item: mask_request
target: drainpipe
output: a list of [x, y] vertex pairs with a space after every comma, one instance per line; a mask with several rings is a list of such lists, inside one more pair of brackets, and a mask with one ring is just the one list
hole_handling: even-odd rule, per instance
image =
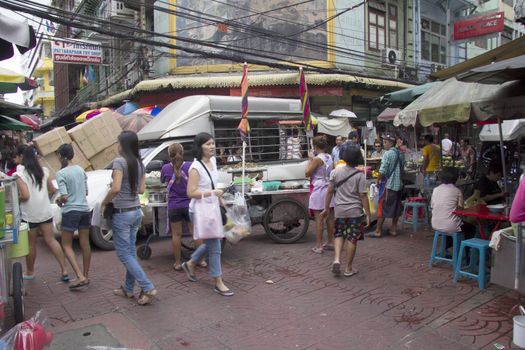
[[450, 27], [451, 18], [450, 7], [450, 0], [447, 0], [446, 13], [446, 24], [447, 22], [446, 31], [447, 45], [446, 49], [446, 53], [447, 57], [446, 58], [447, 66], [451, 66], [452, 65], [451, 58], [451, 42], [450, 38], [451, 34]]

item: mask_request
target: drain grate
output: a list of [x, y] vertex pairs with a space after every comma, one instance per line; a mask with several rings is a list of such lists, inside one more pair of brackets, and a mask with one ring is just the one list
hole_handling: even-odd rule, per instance
[[56, 350], [85, 349], [88, 347], [113, 347], [117, 348], [121, 346], [120, 342], [111, 335], [105, 326], [99, 324], [81, 328], [62, 332], [54, 334], [53, 343], [52, 341], [51, 349]]

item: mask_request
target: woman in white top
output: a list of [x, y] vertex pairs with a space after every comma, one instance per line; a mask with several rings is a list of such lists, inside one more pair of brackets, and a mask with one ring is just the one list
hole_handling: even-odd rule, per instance
[[40, 166], [36, 157], [35, 149], [27, 145], [20, 145], [17, 149], [17, 160], [20, 165], [17, 168], [18, 179], [17, 180], [20, 196], [22, 220], [28, 223], [29, 227], [29, 253], [26, 257], [26, 271], [23, 278], [31, 281], [34, 277], [34, 265], [36, 258], [36, 244], [38, 231], [39, 229], [46, 243], [59, 263], [61, 270], [61, 280], [68, 283], [69, 277], [66, 268], [64, 254], [58, 241], [55, 239], [52, 225], [53, 216], [50, 198], [56, 191], [49, 174], [49, 170]]
[[[190, 168], [187, 190], [188, 197], [191, 198], [190, 207], [190, 211], [195, 226], [196, 217], [205, 214], [194, 211], [196, 202], [208, 197], [215, 196], [220, 198], [223, 194], [222, 190], [214, 189], [214, 184], [217, 183], [218, 175], [215, 157], [215, 142], [212, 136], [207, 133], [199, 133], [194, 140], [193, 150], [195, 158]], [[214, 291], [223, 296], [233, 296], [234, 294], [223, 282], [222, 278], [221, 263], [221, 238], [214, 238], [212, 239], [204, 239], [202, 244], [198, 247], [192, 255], [190, 261], [182, 263], [182, 268], [186, 273], [190, 281], [195, 282], [195, 268], [207, 252], [209, 261], [208, 264], [210, 274], [215, 280], [215, 284]], [[212, 236], [223, 237], [223, 228], [220, 223]], [[199, 231], [194, 227], [194, 233]], [[213, 209], [220, 210], [218, 207]]]

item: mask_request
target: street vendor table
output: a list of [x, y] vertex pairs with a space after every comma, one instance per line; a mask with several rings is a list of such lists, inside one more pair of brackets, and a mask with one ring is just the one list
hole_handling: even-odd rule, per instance
[[490, 232], [488, 236], [484, 232], [482, 221], [490, 221], [495, 222], [496, 226], [494, 227], [494, 231], [498, 231], [502, 222], [508, 222], [509, 220], [508, 216], [503, 213], [494, 213], [489, 211], [486, 205], [480, 204], [469, 208], [452, 211], [454, 212], [452, 213], [461, 217], [470, 217], [475, 219], [478, 224], [480, 235], [482, 239], [490, 239]]

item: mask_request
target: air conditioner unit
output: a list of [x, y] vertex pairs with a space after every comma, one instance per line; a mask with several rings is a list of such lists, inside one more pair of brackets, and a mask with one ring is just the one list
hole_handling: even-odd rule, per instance
[[401, 55], [401, 51], [399, 50], [394, 49], [390, 48], [386, 48], [381, 50], [382, 61], [384, 64], [393, 65], [399, 65], [401, 62], [402, 57]]
[[431, 73], [433, 73], [437, 72], [446, 68], [446, 65], [442, 64], [431, 63]]

